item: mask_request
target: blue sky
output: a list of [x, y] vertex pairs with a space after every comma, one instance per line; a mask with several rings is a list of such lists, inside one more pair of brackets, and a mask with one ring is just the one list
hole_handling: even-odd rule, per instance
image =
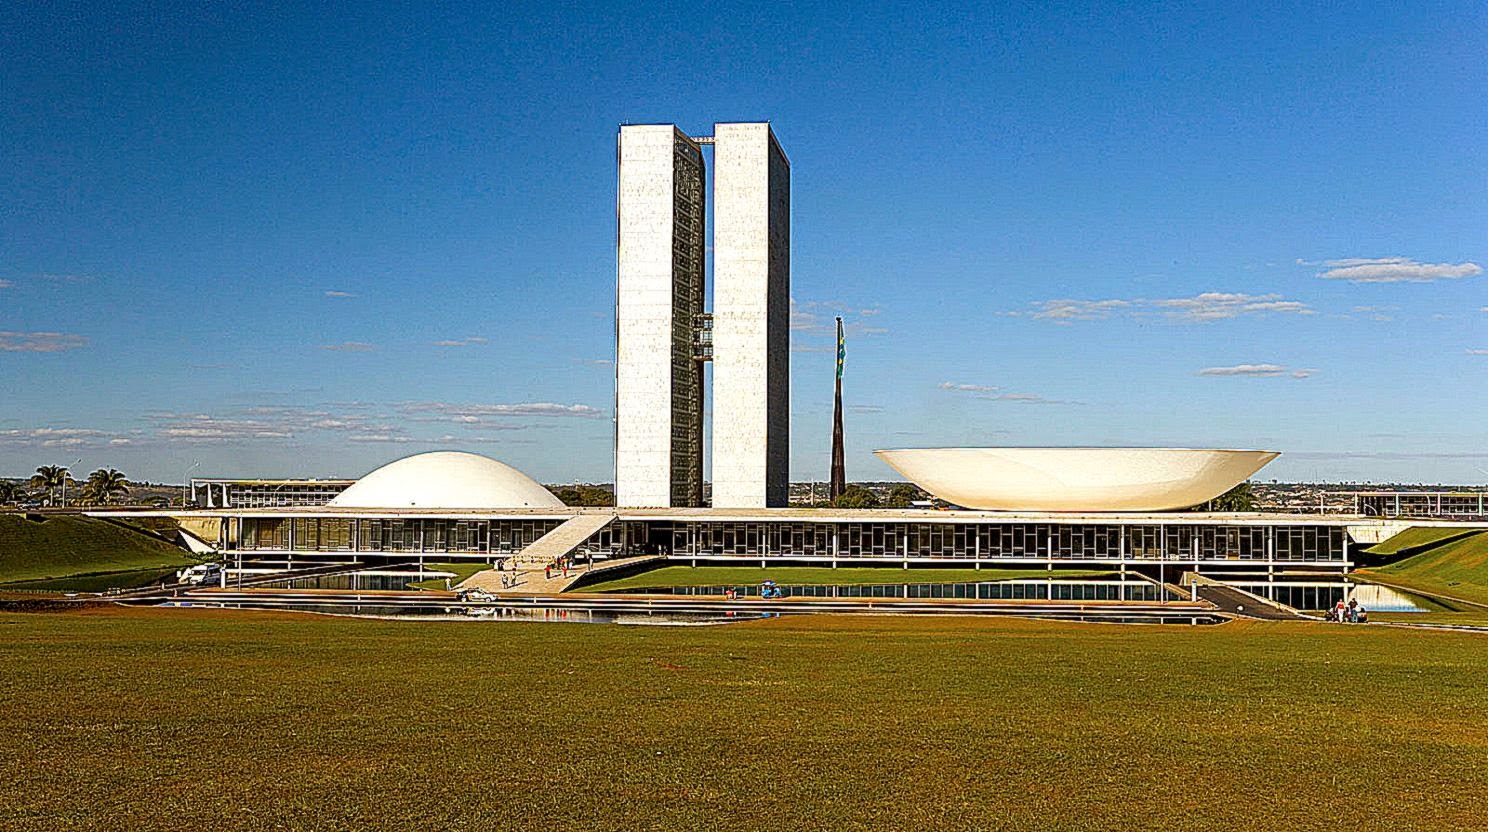
[[545, 4], [349, 4], [321, 10], [272, 5], [8, 4], [0, 16], [0, 476], [23, 474], [42, 464], [113, 465], [136, 477], [179, 482], [183, 475], [353, 475], [420, 449], [461, 448], [496, 456], [548, 481], [611, 479], [615, 138], [619, 122], [672, 122], [700, 134], [716, 121], [771, 120], [793, 164], [793, 478], [825, 477], [829, 459], [833, 314], [848, 319], [848, 476], [891, 479], [872, 448], [938, 445], [1158, 444], [1276, 448], [1285, 452], [1263, 478], [1488, 482], [1488, 77], [1488, 11], [1478, 3], [1283, 6], [1119, 4], [1042, 8], [919, 4]]

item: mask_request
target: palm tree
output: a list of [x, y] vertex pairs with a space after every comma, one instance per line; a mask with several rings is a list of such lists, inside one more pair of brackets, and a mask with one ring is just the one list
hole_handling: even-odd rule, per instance
[[84, 499], [99, 503], [109, 503], [114, 497], [127, 495], [130, 490], [130, 484], [126, 477], [119, 471], [111, 468], [105, 469], [100, 468], [90, 474], [84, 486]]
[[28, 492], [26, 486], [21, 483], [10, 480], [0, 480], [0, 504], [10, 503], [11, 504], [18, 503], [26, 497]]
[[69, 480], [69, 472], [66, 467], [58, 466], [41, 466], [36, 469], [36, 474], [30, 478], [30, 487], [44, 489], [46, 493], [48, 506], [52, 504], [52, 497], [55, 490], [64, 486]]

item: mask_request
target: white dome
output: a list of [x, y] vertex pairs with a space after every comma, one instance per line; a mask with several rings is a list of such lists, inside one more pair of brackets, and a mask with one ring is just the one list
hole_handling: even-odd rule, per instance
[[387, 464], [369, 473], [329, 502], [330, 506], [364, 508], [446, 508], [457, 509], [520, 508], [561, 508], [564, 504], [543, 486], [518, 470], [491, 458], [467, 452], [438, 451], [413, 455]]

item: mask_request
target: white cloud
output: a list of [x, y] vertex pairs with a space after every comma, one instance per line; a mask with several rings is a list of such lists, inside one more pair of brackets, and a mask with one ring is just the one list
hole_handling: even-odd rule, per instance
[[1034, 404], [1078, 404], [1075, 402], [1050, 399], [1036, 394], [1019, 392], [1001, 392], [1003, 388], [997, 386], [962, 383], [945, 381], [938, 384], [938, 389], [959, 393], [971, 394], [977, 400]]
[[1035, 302], [1030, 317], [1059, 324], [1068, 324], [1074, 321], [1104, 320], [1114, 317], [1140, 317], [1156, 313], [1175, 321], [1191, 323], [1204, 323], [1247, 316], [1275, 314], [1311, 315], [1315, 312], [1304, 302], [1284, 299], [1280, 294], [1254, 295], [1239, 293], [1205, 292], [1192, 297], [1156, 299], [1143, 298], [1090, 300], [1061, 299]]
[[322, 345], [321, 349], [331, 351], [363, 352], [374, 350], [374, 345], [366, 342], [354, 341], [346, 341], [339, 344]]
[[0, 279], [0, 289], [4, 289], [13, 288], [15, 284], [11, 281], [2, 279]]
[[1099, 300], [1086, 300], [1059, 299], [1034, 303], [1035, 310], [1032, 316], [1037, 319], [1064, 323], [1077, 320], [1097, 320], [1111, 317], [1114, 313], [1124, 310], [1133, 305], [1132, 301], [1115, 299]]
[[191, 414], [174, 419], [160, 428], [158, 434], [161, 438], [172, 440], [219, 442], [270, 439], [293, 439], [293, 431], [283, 426], [260, 420], [246, 419], [219, 418], [204, 414]]
[[349, 433], [356, 432], [404, 432], [401, 427], [379, 422], [377, 415], [357, 412], [333, 412], [323, 408], [272, 405], [239, 408], [227, 416], [201, 413], [156, 413], [147, 417], [159, 425], [156, 434], [158, 438], [175, 441], [212, 443], [257, 440], [288, 440], [313, 432]]
[[0, 352], [25, 352], [50, 353], [82, 348], [87, 345], [88, 339], [80, 335], [56, 332], [34, 332], [0, 331]]
[[455, 348], [476, 345], [483, 345], [489, 343], [488, 339], [484, 337], [473, 336], [457, 339], [449, 339], [436, 341], [432, 344], [439, 347], [453, 347]]
[[1488, 349], [1478, 348], [1471, 348], [1465, 351], [1468, 355], [1479, 356], [1488, 356]]
[[428, 413], [440, 415], [452, 421], [461, 421], [472, 424], [483, 421], [485, 417], [525, 418], [530, 417], [559, 417], [602, 418], [607, 414], [591, 406], [582, 404], [567, 404], [548, 402], [532, 402], [505, 404], [464, 404], [440, 402], [414, 402], [402, 404], [401, 409], [408, 414]]
[[1190, 298], [1165, 299], [1150, 302], [1155, 306], [1164, 310], [1170, 317], [1189, 322], [1207, 322], [1251, 315], [1278, 314], [1313, 314], [1312, 310], [1302, 302], [1285, 300], [1279, 294], [1250, 295], [1241, 293], [1205, 292]]
[[36, 428], [0, 430], [0, 444], [48, 448], [73, 448], [108, 444], [114, 434], [103, 430], [79, 428], [62, 428], [43, 427]]
[[790, 330], [806, 335], [836, 338], [835, 317], [843, 317], [845, 333], [849, 335], [871, 335], [886, 334], [889, 330], [884, 326], [864, 324], [861, 319], [880, 316], [882, 310], [875, 308], [857, 308], [838, 301], [807, 301], [799, 302], [794, 298], [790, 298]]
[[982, 400], [1030, 404], [1077, 404], [1077, 402], [1049, 399], [1036, 394], [1015, 392], [1010, 392], [991, 395], [977, 396]]
[[814, 303], [806, 304], [799, 304], [793, 296], [790, 300], [790, 308], [789, 313], [790, 327], [791, 331], [815, 331], [820, 325], [817, 314], [806, 307], [815, 305]]
[[1393, 313], [1398, 311], [1399, 307], [1393, 306], [1361, 306], [1353, 306], [1350, 311], [1350, 315], [1362, 315], [1373, 321], [1380, 322], [1388, 322], [1394, 320]]
[[1470, 261], [1455, 264], [1447, 263], [1424, 263], [1403, 257], [1386, 257], [1382, 258], [1349, 258], [1323, 261], [1324, 269], [1318, 273], [1318, 277], [1331, 280], [1344, 280], [1355, 283], [1432, 282], [1440, 280], [1469, 278], [1482, 273], [1482, 267]]
[[336, 290], [326, 290], [323, 295], [327, 298], [342, 299], [348, 299], [357, 297], [356, 294], [348, 292]]
[[1294, 369], [1281, 365], [1270, 363], [1244, 364], [1229, 366], [1203, 368], [1197, 374], [1202, 376], [1268, 378], [1286, 376], [1300, 380], [1313, 376], [1317, 371], [1311, 368], [1302, 368]]

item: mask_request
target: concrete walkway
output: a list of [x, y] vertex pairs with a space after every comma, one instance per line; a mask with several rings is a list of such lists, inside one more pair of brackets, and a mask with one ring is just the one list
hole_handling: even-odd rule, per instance
[[581, 514], [562, 523], [527, 546], [512, 559], [520, 566], [536, 567], [540, 570], [543, 566], [554, 563], [560, 558], [568, 555], [597, 533], [615, 521], [617, 515], [611, 511], [605, 513]]
[[[546, 577], [542, 567], [518, 566], [515, 570], [501, 571], [490, 569], [476, 573], [455, 587], [460, 590], [478, 588], [495, 594], [516, 595], [554, 595], [564, 592], [583, 577], [611, 572], [619, 573], [635, 565], [651, 562], [665, 560], [664, 555], [649, 555], [605, 561], [590, 566], [570, 569], [569, 575], [565, 577], [560, 570], [553, 570]], [[509, 580], [514, 577], [518, 580], [515, 586], [502, 587], [503, 576]]]

